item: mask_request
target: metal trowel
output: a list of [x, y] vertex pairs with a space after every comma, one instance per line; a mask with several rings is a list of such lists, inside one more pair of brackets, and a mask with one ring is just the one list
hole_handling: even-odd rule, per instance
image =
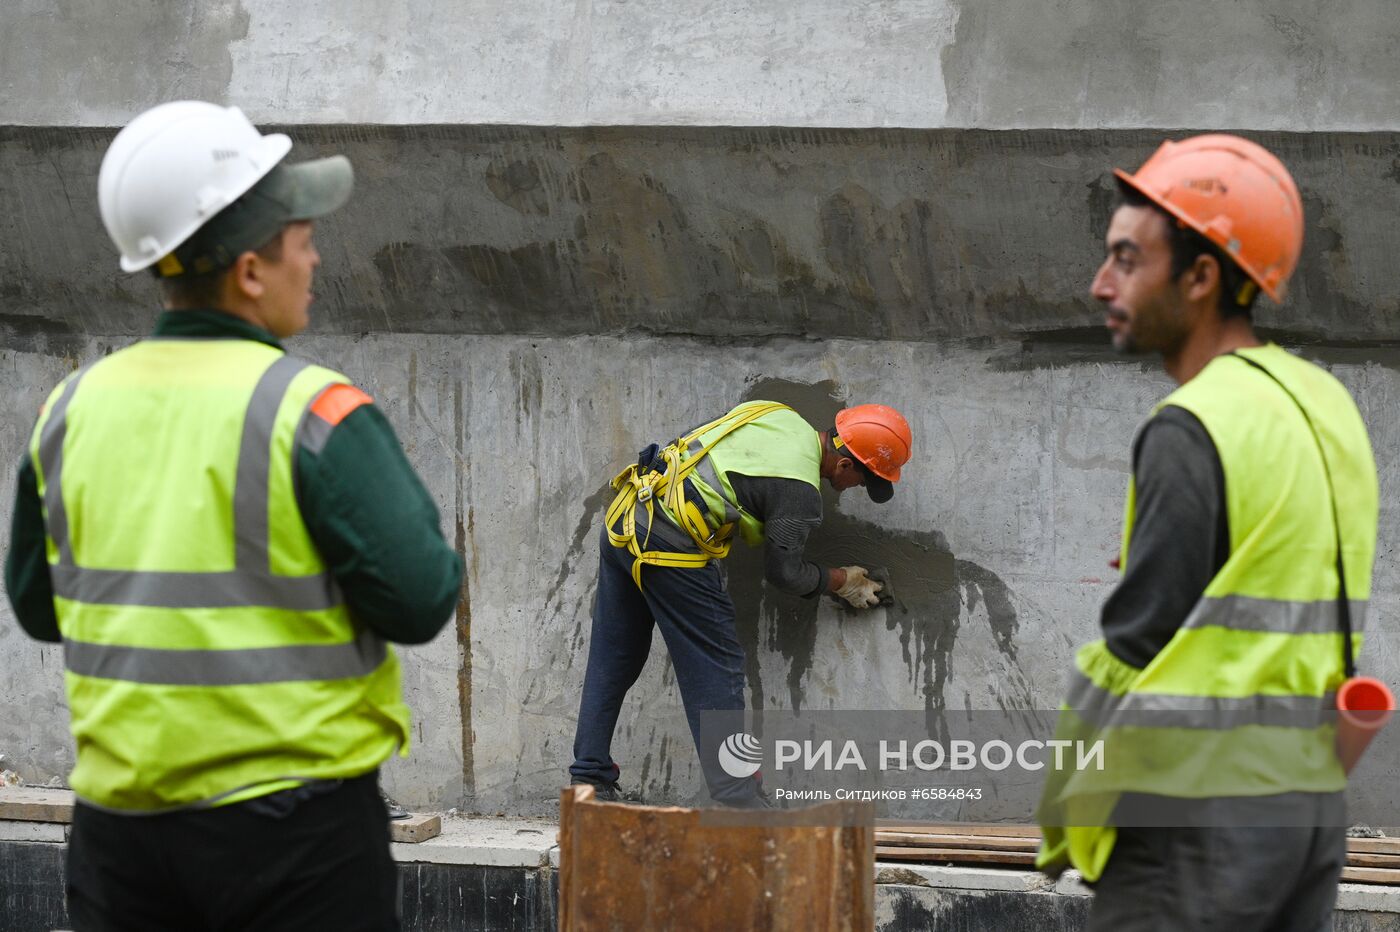
[[877, 594], [879, 601], [879, 607], [889, 608], [895, 605], [895, 597], [889, 567], [872, 567], [867, 570], [868, 577], [881, 583], [881, 588]]

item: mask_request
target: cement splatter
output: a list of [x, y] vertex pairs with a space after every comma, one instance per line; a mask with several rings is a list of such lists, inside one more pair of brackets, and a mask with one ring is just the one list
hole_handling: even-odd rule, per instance
[[[996, 574], [975, 563], [954, 557], [942, 533], [897, 531], [840, 512], [836, 493], [823, 484], [824, 523], [808, 540], [807, 557], [825, 566], [855, 564], [886, 567], [892, 580], [896, 603], [885, 611], [887, 630], [897, 633], [911, 680], [917, 684], [931, 734], [947, 732], [942, 723], [951, 658], [961, 626], [979, 605], [985, 607], [995, 645], [1011, 665], [1016, 665], [1017, 614], [1009, 589]], [[761, 553], [738, 546], [727, 563], [728, 586], [736, 606], [739, 638], [745, 649], [751, 708], [760, 722], [765, 699], [758, 649], [779, 651], [788, 662], [787, 690], [792, 709], [802, 709], [806, 703], [803, 680], [811, 670], [817, 637], [818, 599], [804, 599], [779, 593], [764, 583]], [[743, 400], [765, 399], [788, 403], [818, 429], [831, 425], [843, 404], [839, 387], [830, 381], [808, 384], [766, 378], [748, 387]], [[766, 623], [768, 643], [759, 644]], [[1024, 688], [1024, 677], [1016, 677], [1018, 687]]]

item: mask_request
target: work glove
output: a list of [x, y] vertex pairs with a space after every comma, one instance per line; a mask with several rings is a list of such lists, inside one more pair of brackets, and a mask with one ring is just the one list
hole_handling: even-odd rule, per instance
[[860, 566], [847, 566], [842, 568], [846, 574], [846, 582], [835, 592], [836, 596], [844, 600], [854, 608], [861, 609], [873, 607], [879, 604], [878, 592], [883, 588], [880, 582], [869, 577], [866, 569]]

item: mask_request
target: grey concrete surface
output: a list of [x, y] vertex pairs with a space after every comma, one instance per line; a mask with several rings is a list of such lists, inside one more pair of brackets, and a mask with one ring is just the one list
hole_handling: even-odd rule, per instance
[[[746, 339], [777, 336], [870, 338], [906, 341], [1033, 335], [1044, 341], [1078, 341], [1101, 320], [1086, 294], [1113, 199], [1109, 167], [1139, 165], [1163, 137], [1160, 132], [964, 131], [854, 131], [341, 126], [293, 128], [299, 158], [343, 150], [358, 167], [359, 191], [349, 206], [320, 225], [324, 263], [318, 333], [562, 334], [626, 331]], [[137, 335], [145, 329], [150, 298], [144, 280], [121, 278], [98, 218], [94, 178], [110, 131], [0, 128], [0, 238], [0, 329], [20, 346], [59, 349], [82, 334]], [[1400, 210], [1400, 137], [1393, 134], [1264, 134], [1257, 138], [1281, 155], [1297, 176], [1308, 212], [1304, 256], [1288, 303], [1260, 310], [1260, 323], [1300, 339], [1388, 342], [1400, 332], [1400, 264], [1395, 263], [1394, 217]]]
[[[1168, 385], [1154, 365], [1101, 355], [1088, 361], [1003, 365], [1007, 352], [1024, 359], [1021, 342], [735, 341], [722, 344], [676, 337], [371, 334], [298, 338], [292, 350], [351, 374], [384, 408], [442, 511], [445, 531], [469, 554], [469, 665], [458, 645], [464, 626], [452, 625], [430, 645], [404, 651], [408, 697], [416, 713], [414, 754], [387, 767], [386, 785], [394, 797], [411, 806], [541, 815], [554, 811], [570, 748], [586, 649], [599, 517], [607, 479], [646, 442], [674, 436], [755, 391], [811, 406], [821, 395], [800, 383], [816, 383], [850, 402], [881, 400], [907, 412], [919, 455], [893, 501], [882, 508], [849, 493], [832, 506], [831, 523], [850, 533], [815, 544], [875, 564], [922, 557], [931, 577], [904, 588], [909, 611], [850, 616], [829, 605], [792, 601], [757, 586], [755, 556], [740, 546], [731, 560], [752, 705], [761, 708], [923, 708], [934, 723], [967, 708], [1057, 707], [1074, 648], [1095, 636], [1096, 608], [1111, 584], [1131, 433]], [[1364, 661], [1369, 671], [1395, 682], [1400, 671], [1392, 630], [1400, 571], [1387, 557], [1399, 542], [1394, 504], [1400, 491], [1400, 425], [1393, 416], [1400, 371], [1352, 349], [1319, 355], [1359, 398], [1382, 466], [1382, 543], [1374, 593], [1379, 616]], [[10, 685], [0, 702], [0, 747], [28, 780], [64, 774], [68, 752], [58, 651], [29, 644], [8, 616], [0, 618], [0, 675]], [[655, 801], [699, 801], [702, 785], [671, 672], [658, 638], [651, 663], [625, 707], [614, 750], [627, 782]], [[9, 348], [0, 351], [0, 381], [16, 400], [0, 413], [0, 487], [12, 488], [13, 468], [43, 389], [74, 364], [98, 356], [120, 340], [85, 338], [67, 356]]]
[[[155, 309], [150, 280], [120, 275], [96, 214], [95, 176], [112, 129], [155, 101], [186, 95], [240, 103], [256, 120], [291, 127], [301, 157], [344, 150], [358, 167], [358, 196], [318, 229], [325, 262], [312, 332], [292, 349], [345, 371], [379, 399], [439, 505], [446, 535], [468, 556], [470, 594], [437, 641], [404, 652], [408, 697], [416, 712], [414, 756], [388, 765], [387, 788], [407, 805], [535, 815], [553, 812], [569, 751], [585, 651], [599, 515], [608, 478], [646, 442], [668, 438], [749, 396], [800, 402], [819, 421], [842, 401], [888, 401], [911, 415], [920, 456], [891, 505], [832, 500], [822, 553], [907, 568], [908, 611], [855, 617], [765, 591], [751, 553], [731, 559], [752, 705], [763, 708], [914, 708], [938, 723], [960, 709], [1057, 705], [1073, 648], [1094, 635], [1097, 607], [1109, 587], [1133, 429], [1169, 385], [1154, 365], [1109, 355], [1086, 291], [1112, 200], [1107, 168], [1139, 163], [1171, 127], [1249, 129], [1295, 169], [1309, 214], [1304, 260], [1288, 303], [1259, 311], [1262, 325], [1329, 366], [1354, 390], [1374, 436], [1382, 482], [1382, 539], [1366, 671], [1400, 681], [1394, 618], [1400, 595], [1395, 504], [1400, 486], [1400, 275], [1394, 219], [1400, 199], [1394, 19], [1378, 3], [1247, 0], [1229, 4], [987, 3], [947, 0], [785, 4], [612, 0], [371, 4], [314, 0], [294, 8], [264, 0], [98, 5], [15, 0], [0, 7], [0, 491], [9, 489], [41, 398], [64, 372], [146, 332]], [[70, 769], [60, 651], [28, 642], [0, 608], [0, 754], [29, 781], [43, 782]], [[628, 782], [658, 801], [693, 801], [701, 788], [675, 686], [660, 644], [622, 719], [616, 750]], [[1371, 780], [1383, 802], [1393, 781]]]
[[410, 0], [385, 6], [353, 0], [312, 0], [292, 7], [270, 0], [83, 3], [13, 0], [0, 7], [0, 124], [117, 126], [160, 100], [187, 97], [237, 102], [259, 121], [320, 123], [602, 125], [703, 125], [841, 127], [1084, 128], [1185, 127], [1301, 130], [1394, 130], [1400, 115], [1393, 92], [1400, 70], [1393, 52], [1400, 26], [1386, 5], [1375, 0], [1124, 3], [1113, 0], [978, 2], [971, 0], [879, 0], [857, 4], [828, 0], [776, 4], [762, 0], [530, 0], [521, 2]]

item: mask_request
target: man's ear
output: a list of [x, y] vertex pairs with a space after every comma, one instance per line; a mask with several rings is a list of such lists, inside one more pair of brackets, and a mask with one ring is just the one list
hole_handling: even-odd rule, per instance
[[257, 301], [263, 296], [265, 288], [261, 258], [252, 250], [240, 254], [230, 268], [229, 275], [229, 286], [240, 296], [248, 300]]
[[1184, 274], [1187, 289], [1186, 296], [1190, 301], [1200, 301], [1206, 299], [1213, 290], [1223, 287], [1220, 264], [1214, 256], [1202, 254], [1197, 256], [1193, 264]]

